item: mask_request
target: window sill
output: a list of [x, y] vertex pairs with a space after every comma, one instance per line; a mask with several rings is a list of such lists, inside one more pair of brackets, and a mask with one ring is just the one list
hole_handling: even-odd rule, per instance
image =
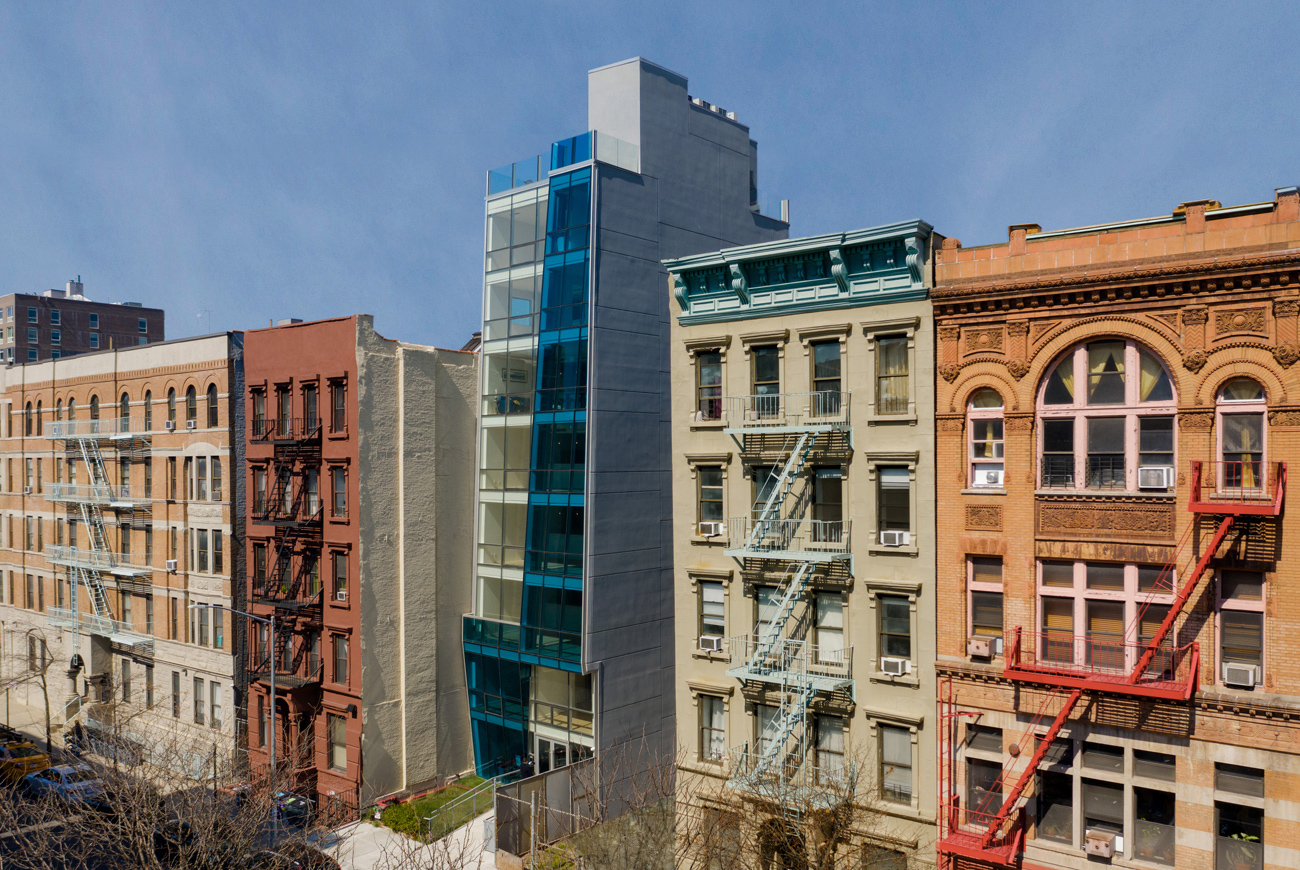
[[874, 555], [903, 555], [915, 557], [919, 555], [919, 551], [918, 547], [914, 545], [905, 547], [890, 547], [877, 545], [868, 546], [867, 553]]
[[345, 440], [349, 437], [349, 433], [347, 429], [344, 429], [339, 431], [331, 431], [326, 433], [326, 438], [329, 440]]
[[725, 421], [717, 420], [719, 421], [692, 421], [689, 427], [691, 431], [702, 430], [722, 430], [726, 426]]
[[728, 545], [728, 539], [722, 536], [714, 537], [705, 537], [696, 535], [690, 539], [691, 546], [700, 546], [719, 547], [726, 548]]
[[959, 492], [964, 495], [1007, 496], [1007, 490], [1002, 488], [989, 487], [985, 488], [976, 487], [963, 489]]
[[327, 520], [330, 524], [341, 525], [349, 525], [349, 517], [342, 517], [328, 516]]
[[1174, 491], [1162, 491], [1140, 490], [1135, 491], [1111, 489], [1062, 489], [1036, 489], [1034, 493], [1036, 497], [1062, 496], [1069, 497], [1106, 498], [1143, 498], [1155, 500], [1173, 500], [1177, 497]]
[[898, 685], [913, 688], [920, 688], [920, 683], [919, 677], [914, 673], [898, 677], [887, 675], [878, 670], [868, 676], [871, 683]]
[[713, 662], [728, 663], [729, 657], [725, 652], [708, 652], [700, 651], [697, 647], [692, 653], [691, 658]]
[[915, 414], [899, 414], [897, 415], [867, 415], [866, 422], [868, 426], [881, 425], [892, 425], [905, 424], [914, 426], [918, 424], [918, 416]]

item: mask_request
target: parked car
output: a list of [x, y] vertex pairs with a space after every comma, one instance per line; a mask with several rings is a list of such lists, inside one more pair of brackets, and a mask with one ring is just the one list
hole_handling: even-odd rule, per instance
[[26, 775], [50, 768], [50, 760], [48, 756], [35, 747], [32, 743], [24, 741], [12, 741], [0, 745], [0, 778], [11, 784], [18, 784]]
[[32, 796], [56, 799], [68, 804], [82, 805], [96, 808], [103, 804], [104, 785], [97, 772], [88, 764], [57, 765], [23, 776], [24, 787]]

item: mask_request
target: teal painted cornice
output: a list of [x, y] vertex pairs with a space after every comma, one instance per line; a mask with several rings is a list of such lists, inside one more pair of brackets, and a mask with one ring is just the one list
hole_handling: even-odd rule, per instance
[[926, 298], [929, 289], [927, 269], [931, 224], [916, 220], [856, 231], [732, 248], [664, 262], [671, 275], [672, 293], [682, 313], [678, 318], [683, 325], [772, 316], [798, 312], [865, 306]]

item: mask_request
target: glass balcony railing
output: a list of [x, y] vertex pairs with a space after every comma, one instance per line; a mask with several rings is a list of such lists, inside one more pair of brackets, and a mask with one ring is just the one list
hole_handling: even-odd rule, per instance
[[464, 618], [464, 643], [477, 644], [507, 651], [529, 653], [542, 657], [574, 662], [581, 661], [581, 638], [579, 634], [490, 620], [467, 614]]

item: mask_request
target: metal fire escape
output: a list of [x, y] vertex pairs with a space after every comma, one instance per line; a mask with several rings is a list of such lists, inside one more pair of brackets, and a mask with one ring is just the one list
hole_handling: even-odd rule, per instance
[[[104, 451], [111, 450], [120, 463], [147, 458], [150, 439], [145, 431], [133, 431], [129, 417], [106, 420], [54, 421], [49, 424], [49, 440], [64, 443], [70, 482], [51, 483], [50, 501], [68, 505], [70, 543], [45, 548], [48, 561], [68, 568], [70, 594], [67, 608], [51, 607], [46, 609], [49, 625], [73, 630], [73, 647], [79, 632], [107, 637], [111, 642], [132, 647], [137, 654], [152, 654], [153, 638], [114, 618], [105, 584], [110, 580], [119, 586], [137, 584], [152, 575], [152, 566], [116, 551], [109, 542], [104, 510], [112, 511], [119, 527], [131, 527], [150, 515], [150, 499], [133, 495], [129, 481], [111, 484]], [[77, 547], [72, 529], [83, 527], [88, 538], [88, 548]], [[73, 478], [77, 464], [85, 468], [89, 481], [78, 485]], [[84, 589], [90, 603], [89, 612], [80, 611], [78, 589]]]
[[734, 544], [723, 552], [745, 565], [752, 559], [783, 566], [784, 575], [771, 606], [770, 619], [757, 624], [752, 632], [728, 638], [729, 675], [744, 682], [760, 683], [780, 699], [773, 716], [764, 724], [753, 748], [748, 743], [731, 749], [729, 786], [742, 791], [764, 795], [788, 806], [816, 801], [852, 788], [853, 769], [819, 771], [806, 761], [810, 745], [809, 710], [817, 697], [846, 689], [852, 694], [851, 648], [820, 649], [805, 636], [808, 626], [795, 618], [796, 605], [806, 598], [817, 566], [835, 562], [846, 563], [852, 572], [849, 520], [819, 521], [806, 516], [809, 502], [793, 493], [818, 445], [840, 438], [851, 441], [848, 393], [816, 392], [726, 398], [726, 433], [739, 440], [743, 451], [761, 453], [779, 444], [767, 457], [773, 463], [749, 515], [728, 520], [728, 540]]
[[[1140, 636], [1138, 624], [1127, 626], [1123, 642], [1097, 641], [1068, 632], [1025, 632], [1018, 627], [1010, 638], [1003, 675], [1014, 682], [1051, 689], [1025, 737], [1037, 745], [1017, 773], [1016, 761], [1028, 747], [1017, 746], [992, 792], [998, 794], [1010, 782], [1010, 790], [1000, 806], [963, 807], [956, 791], [956, 721], [980, 714], [957, 708], [948, 681], [942, 703], [940, 795], [942, 804], [939, 849], [942, 866], [956, 866], [957, 859], [965, 859], [964, 867], [1017, 867], [1022, 857], [1024, 833], [1023, 814], [1028, 788], [1059, 732], [1086, 693], [1098, 699], [1113, 695], [1187, 702], [1196, 691], [1199, 680], [1199, 644], [1192, 642], [1179, 646], [1173, 641], [1175, 623], [1239, 517], [1278, 517], [1283, 513], [1287, 464], [1231, 461], [1193, 461], [1188, 508], [1193, 515], [1155, 586], [1171, 591], [1184, 549], [1192, 546], [1188, 568], [1159, 628], [1146, 641], [1129, 641]], [[1203, 517], [1218, 520], [1198, 558], [1192, 541]], [[1047, 709], [1060, 703], [1045, 732], [1039, 733], [1039, 721], [1047, 721]]]

